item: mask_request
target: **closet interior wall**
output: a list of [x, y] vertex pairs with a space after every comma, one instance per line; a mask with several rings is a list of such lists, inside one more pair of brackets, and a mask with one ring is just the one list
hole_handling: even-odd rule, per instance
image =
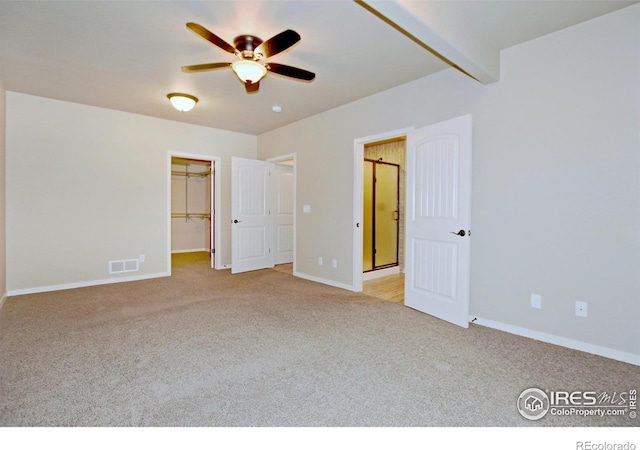
[[399, 190], [398, 219], [399, 223], [398, 240], [398, 265], [401, 271], [404, 272], [404, 261], [405, 209], [405, 185], [406, 151], [406, 138], [401, 138], [388, 141], [367, 144], [364, 149], [364, 159], [379, 160], [390, 163], [399, 165]]
[[179, 253], [205, 251], [212, 253], [213, 248], [211, 240], [211, 195], [212, 191], [211, 187], [212, 179], [210, 162], [172, 158], [171, 195], [171, 253]]

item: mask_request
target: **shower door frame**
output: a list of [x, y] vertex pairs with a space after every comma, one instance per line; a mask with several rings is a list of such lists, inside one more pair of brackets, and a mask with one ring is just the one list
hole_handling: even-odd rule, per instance
[[[363, 269], [363, 273], [368, 273], [380, 270], [399, 266], [400, 240], [400, 189], [400, 164], [392, 163], [374, 159], [364, 158], [364, 161], [373, 163], [373, 174], [372, 178], [373, 182], [372, 197], [373, 208], [372, 209], [372, 229], [371, 254], [372, 268], [368, 270]], [[381, 164], [395, 167], [397, 171], [396, 176], [396, 192], [395, 207], [394, 211], [397, 215], [395, 219], [395, 236], [396, 240], [395, 251], [395, 262], [378, 266], [376, 264], [376, 225], [377, 221], [376, 217], [377, 213], [376, 206], [377, 181], [376, 172], [376, 164]], [[363, 235], [363, 256], [364, 254], [364, 237]], [[363, 217], [363, 234], [364, 232], [364, 215]], [[364, 183], [363, 185], [363, 193], [364, 191]]]

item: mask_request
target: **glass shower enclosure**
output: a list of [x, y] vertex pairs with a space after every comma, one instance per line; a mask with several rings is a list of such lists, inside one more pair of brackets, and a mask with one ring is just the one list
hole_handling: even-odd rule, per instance
[[376, 160], [364, 159], [364, 206], [363, 229], [363, 272], [367, 272], [390, 267], [398, 265], [399, 231], [399, 189], [400, 169], [399, 165]]

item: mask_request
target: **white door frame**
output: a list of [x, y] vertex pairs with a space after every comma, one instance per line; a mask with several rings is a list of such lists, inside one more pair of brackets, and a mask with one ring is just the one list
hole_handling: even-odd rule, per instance
[[363, 250], [363, 202], [364, 190], [363, 186], [364, 180], [364, 150], [365, 144], [407, 136], [416, 127], [408, 127], [371, 136], [360, 138], [354, 140], [354, 183], [353, 190], [354, 194], [353, 199], [353, 283], [352, 290], [360, 293], [363, 289], [363, 272], [362, 268]]
[[293, 274], [296, 274], [296, 231], [297, 199], [296, 193], [297, 191], [296, 171], [297, 163], [296, 159], [297, 157], [296, 153], [292, 153], [284, 155], [275, 157], [267, 159], [267, 161], [277, 164], [280, 162], [293, 160], [293, 201], [294, 205], [293, 216]]
[[213, 223], [215, 239], [214, 246], [215, 252], [214, 257], [214, 261], [216, 269], [222, 269], [221, 251], [219, 251], [221, 247], [220, 218], [220, 170], [221, 158], [208, 155], [168, 151], [167, 156], [167, 273], [171, 274], [171, 270], [172, 266], [171, 261], [171, 234], [172, 230], [171, 213], [171, 183], [172, 161], [172, 157], [211, 162], [214, 181], [211, 188], [214, 190], [213, 203], [215, 207], [211, 212], [213, 216]]

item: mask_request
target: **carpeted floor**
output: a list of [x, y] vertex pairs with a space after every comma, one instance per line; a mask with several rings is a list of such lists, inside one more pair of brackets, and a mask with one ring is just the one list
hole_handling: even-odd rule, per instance
[[515, 404], [523, 389], [622, 391], [640, 387], [640, 370], [635, 366], [473, 325], [466, 330], [394, 303], [296, 278], [289, 274], [270, 269], [235, 275], [207, 268], [208, 255], [175, 255], [172, 277], [8, 298], [0, 313], [0, 426], [201, 426], [210, 427], [243, 426], [339, 427], [352, 426], [500, 426], [638, 426], [640, 422], [626, 417], [547, 416], [536, 422], [520, 417]]

